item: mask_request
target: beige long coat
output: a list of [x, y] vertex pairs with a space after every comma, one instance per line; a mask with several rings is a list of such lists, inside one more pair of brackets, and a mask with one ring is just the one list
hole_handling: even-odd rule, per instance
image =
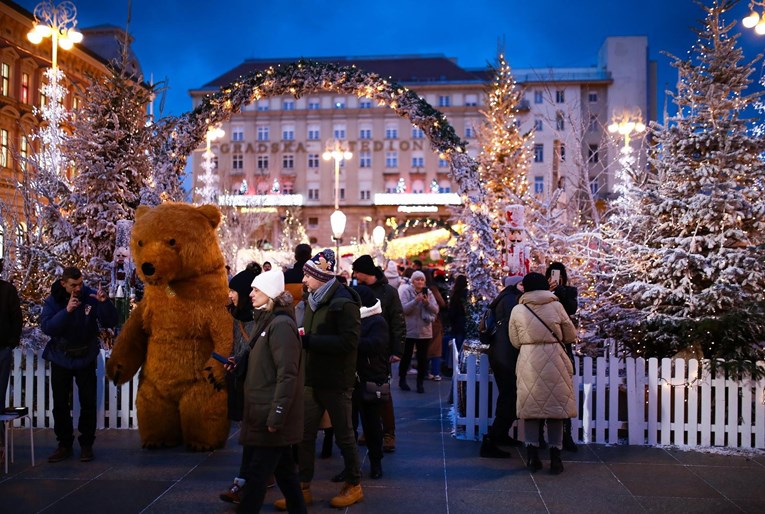
[[526, 306], [530, 307], [563, 342], [570, 343], [576, 340], [576, 330], [561, 304], [551, 291], [531, 291], [522, 295], [517, 306], [512, 311], [508, 329], [511, 342], [515, 347], [520, 349], [516, 370], [517, 380], [517, 412], [520, 419], [565, 419], [577, 416], [577, 405], [572, 382], [573, 366], [564, 349], [541, 321], [532, 314]]

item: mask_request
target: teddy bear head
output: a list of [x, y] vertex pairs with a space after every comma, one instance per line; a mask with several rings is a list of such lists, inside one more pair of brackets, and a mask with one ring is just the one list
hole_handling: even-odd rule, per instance
[[221, 220], [221, 213], [217, 207], [210, 205], [204, 205], [197, 207], [181, 203], [166, 203], [155, 207], [139, 206], [136, 211], [136, 217], [131, 236], [131, 251], [134, 265], [143, 281], [149, 285], [162, 285], [196, 276], [202, 275], [224, 267], [224, 261], [215, 231]]

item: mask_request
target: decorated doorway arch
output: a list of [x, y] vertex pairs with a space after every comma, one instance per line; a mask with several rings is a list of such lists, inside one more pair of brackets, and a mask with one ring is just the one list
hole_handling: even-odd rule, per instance
[[267, 68], [243, 77], [206, 98], [198, 107], [179, 120], [167, 153], [168, 160], [159, 166], [172, 168], [178, 174], [185, 167], [187, 156], [201, 145], [210, 126], [225, 120], [248, 104], [263, 98], [284, 95], [299, 96], [320, 91], [326, 91], [368, 98], [388, 107], [423, 131], [434, 149], [449, 162], [452, 176], [458, 185], [458, 191], [463, 200], [461, 218], [469, 227], [459, 239], [456, 251], [465, 257], [464, 268], [472, 288], [485, 298], [497, 293], [496, 285], [484, 270], [490, 268], [483, 264], [494, 256], [491, 251], [493, 241], [489, 219], [480, 201], [484, 191], [478, 179], [477, 163], [465, 151], [467, 143], [459, 138], [445, 116], [411, 90], [377, 74], [363, 71], [354, 66], [342, 66], [328, 62], [301, 60], [294, 63]]

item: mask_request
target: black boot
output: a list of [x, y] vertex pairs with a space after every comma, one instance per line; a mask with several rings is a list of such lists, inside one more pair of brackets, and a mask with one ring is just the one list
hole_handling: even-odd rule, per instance
[[561, 450], [557, 448], [551, 447], [550, 450], [550, 473], [556, 475], [561, 474], [564, 470], [561, 459]]
[[406, 391], [411, 391], [410, 385], [409, 387], [405, 376], [402, 377], [400, 377], [399, 382], [399, 386], [401, 390]]
[[383, 474], [382, 468], [380, 460], [370, 460], [370, 477], [373, 479], [378, 479], [382, 478]]
[[483, 436], [480, 452], [480, 457], [485, 458], [507, 458], [512, 457], [510, 453], [499, 448], [488, 434]]
[[535, 472], [542, 469], [542, 464], [539, 458], [538, 452], [538, 448], [534, 446], [527, 446], [527, 462], [526, 466], [531, 472]]
[[573, 439], [572, 434], [571, 420], [567, 419], [563, 421], [563, 439], [562, 450], [570, 452], [577, 452], [578, 448], [577, 445]]
[[423, 393], [425, 392], [424, 387], [424, 380], [419, 378], [417, 380], [417, 393]]

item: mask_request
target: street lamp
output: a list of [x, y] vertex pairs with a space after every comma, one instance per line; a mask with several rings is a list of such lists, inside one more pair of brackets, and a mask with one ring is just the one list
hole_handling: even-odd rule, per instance
[[[750, 14], [742, 20], [743, 26], [747, 28], [753, 28], [756, 34], [761, 35], [765, 35], [765, 0], [751, 0], [749, 4]], [[756, 8], [760, 9], [762, 13], [757, 14]]]
[[59, 125], [65, 118], [67, 114], [62, 104], [66, 92], [62, 86], [64, 74], [58, 67], [57, 57], [59, 46], [64, 50], [70, 50], [75, 44], [82, 42], [83, 34], [75, 30], [77, 9], [71, 1], [65, 1], [56, 6], [51, 1], [43, 1], [36, 6], [34, 10], [35, 23], [32, 29], [27, 35], [29, 41], [36, 45], [42, 42], [44, 38], [50, 37], [52, 42], [52, 51], [51, 68], [44, 73], [48, 76], [48, 85], [43, 88], [49, 100], [42, 108], [42, 116], [48, 123], [48, 127], [44, 130], [42, 139], [48, 143], [48, 150], [49, 154], [46, 158], [54, 175], [58, 177], [61, 173], [60, 166], [61, 159], [60, 150], [61, 142], [64, 137]]
[[646, 130], [646, 127], [642, 120], [642, 116], [638, 108], [637, 112], [624, 111], [619, 114], [616, 113], [612, 114], [612, 122], [607, 128], [610, 133], [617, 133], [624, 138], [624, 148], [629, 147], [630, 137], [633, 133], [636, 135], [640, 134]]
[[334, 191], [335, 209], [330, 217], [330, 221], [333, 237], [336, 243], [336, 258], [339, 258], [339, 248], [345, 228], [346, 222], [346, 216], [343, 212], [339, 210], [339, 174], [341, 161], [351, 159], [353, 155], [347, 148], [344, 141], [337, 139], [331, 139], [326, 142], [323, 158], [325, 161], [334, 160]]
[[372, 230], [372, 241], [375, 248], [379, 253], [381, 262], [381, 266], [385, 266], [384, 244], [385, 240], [386, 232], [384, 226], [378, 225]]

